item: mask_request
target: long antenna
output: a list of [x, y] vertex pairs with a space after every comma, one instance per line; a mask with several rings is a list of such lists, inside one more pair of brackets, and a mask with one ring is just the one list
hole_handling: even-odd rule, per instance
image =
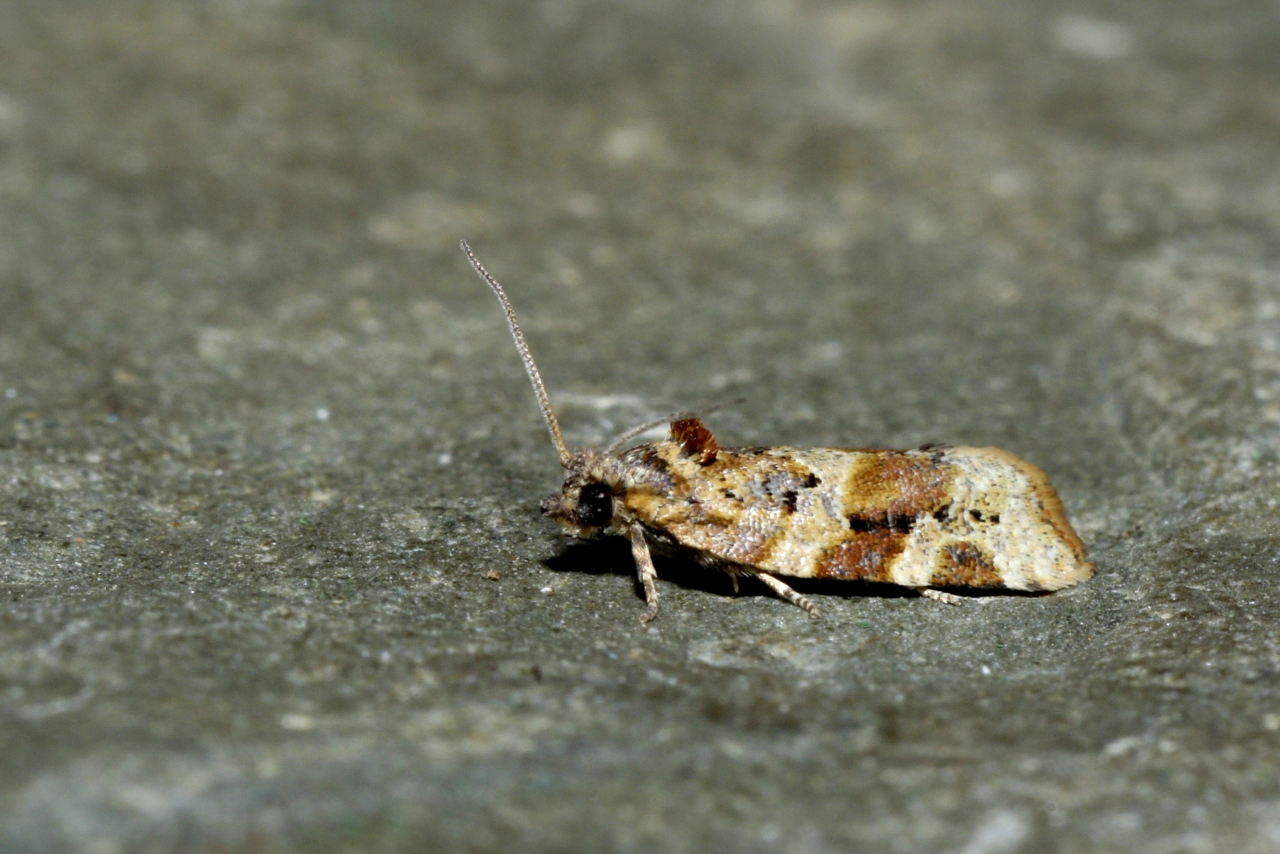
[[747, 399], [743, 397], [728, 402], [719, 404], [694, 412], [678, 412], [650, 421], [629, 429], [611, 441], [603, 452], [603, 456], [610, 456], [614, 454], [625, 444], [643, 433], [660, 426], [688, 418], [699, 418], [722, 410], [730, 406], [740, 405]]
[[545, 420], [557, 449], [562, 467], [568, 468], [572, 460], [572, 456], [566, 445], [539, 372], [519, 326], [514, 310], [506, 294], [498, 282], [483, 266], [465, 240], [460, 244], [478, 275], [487, 283], [499, 300], [505, 313], [509, 328], [539, 402]]
[[660, 426], [666, 425], [686, 417], [697, 417], [692, 413], [675, 413], [643, 423], [628, 430], [612, 440], [603, 452], [603, 456], [610, 456], [615, 453], [624, 445], [641, 434]]

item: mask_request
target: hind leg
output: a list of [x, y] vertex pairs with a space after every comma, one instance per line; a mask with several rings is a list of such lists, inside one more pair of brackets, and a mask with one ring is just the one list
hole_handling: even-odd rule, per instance
[[953, 594], [931, 588], [926, 587], [917, 589], [922, 596], [950, 605], [962, 605], [965, 601], [963, 597]]
[[778, 597], [807, 611], [812, 618], [819, 618], [819, 612], [815, 605], [809, 600], [795, 591], [785, 583], [772, 576], [765, 573], [756, 573], [755, 577], [763, 583]]

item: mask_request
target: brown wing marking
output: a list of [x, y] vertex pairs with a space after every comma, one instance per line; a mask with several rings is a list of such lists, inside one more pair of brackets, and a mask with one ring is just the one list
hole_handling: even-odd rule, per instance
[[815, 577], [848, 580], [863, 580], [877, 582], [892, 582], [892, 564], [905, 547], [909, 535], [905, 532], [886, 529], [856, 533], [828, 550], [816, 561], [814, 569]]
[[671, 440], [679, 445], [685, 455], [697, 458], [700, 465], [705, 466], [715, 462], [720, 447], [709, 430], [697, 417], [690, 416], [672, 422], [670, 426]]
[[670, 491], [675, 489], [677, 476], [672, 470], [671, 464], [663, 456], [660, 448], [652, 444], [638, 445], [625, 453], [623, 459], [629, 472], [639, 472], [643, 476], [639, 479]]
[[904, 548], [918, 518], [938, 513], [950, 503], [949, 489], [955, 474], [950, 466], [926, 456], [893, 451], [865, 452], [849, 474], [845, 484], [843, 510], [850, 530], [842, 541], [826, 550], [815, 563], [816, 577], [891, 582], [893, 564]]
[[999, 572], [985, 553], [971, 542], [961, 541], [946, 545], [941, 552], [939, 562], [930, 578], [930, 585], [987, 588], [1004, 586], [1004, 581]]
[[953, 468], [943, 462], [908, 453], [888, 451], [869, 455], [851, 471], [845, 486], [846, 516], [897, 518], [913, 518], [938, 511], [950, 502], [949, 491], [954, 478]]

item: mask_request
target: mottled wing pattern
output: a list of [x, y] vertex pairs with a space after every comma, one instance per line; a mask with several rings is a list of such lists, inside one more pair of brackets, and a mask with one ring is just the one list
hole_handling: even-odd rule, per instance
[[1022, 590], [1054, 590], [1082, 581], [1092, 574], [1081, 542], [1067, 522], [1058, 497], [1039, 468], [994, 448], [959, 448], [910, 451], [773, 448], [716, 450], [703, 454], [686, 430], [681, 439], [638, 447], [624, 455], [635, 471], [646, 471], [649, 481], [630, 488], [624, 500], [629, 510], [657, 536], [696, 551], [711, 560], [786, 576], [866, 580], [913, 586], [999, 587]]

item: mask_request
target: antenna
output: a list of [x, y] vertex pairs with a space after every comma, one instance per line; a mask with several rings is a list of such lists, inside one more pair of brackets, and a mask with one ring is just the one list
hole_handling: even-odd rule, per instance
[[671, 413], [661, 418], [654, 419], [629, 429], [611, 441], [603, 453], [606, 456], [612, 456], [624, 445], [641, 434], [660, 426], [666, 425], [683, 418], [696, 417], [694, 413], [682, 413]]
[[684, 419], [691, 418], [699, 418], [745, 402], [746, 398], [742, 397], [728, 402], [719, 404], [694, 412], [678, 412], [643, 423], [626, 431], [611, 441], [602, 454], [606, 456], [612, 456], [625, 444], [643, 433], [660, 426]]
[[519, 326], [514, 310], [506, 294], [495, 278], [485, 269], [464, 239], [461, 246], [478, 275], [487, 283], [499, 300], [504, 310], [510, 331], [524, 364], [552, 438], [558, 452], [561, 465], [568, 469], [573, 457], [567, 448], [539, 372]]

